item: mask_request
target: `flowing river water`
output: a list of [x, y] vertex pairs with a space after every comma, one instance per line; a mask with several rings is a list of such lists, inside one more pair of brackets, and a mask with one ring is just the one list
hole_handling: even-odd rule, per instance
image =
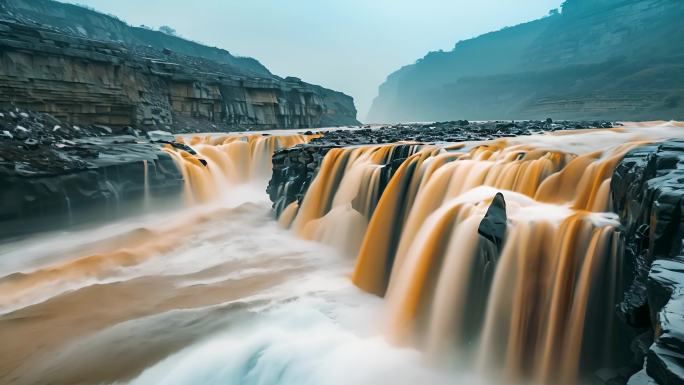
[[[276, 221], [265, 193], [273, 151], [309, 141], [317, 135], [209, 135], [186, 139], [197, 155], [167, 147], [187, 182], [183, 200], [176, 209], [79, 230], [42, 234], [0, 245], [0, 384], [410, 384], [577, 383], [586, 360], [598, 367], [611, 364], [614, 323], [612, 307], [619, 293], [619, 220], [610, 210], [610, 179], [614, 168], [627, 151], [645, 143], [684, 136], [681, 125], [673, 123], [629, 124], [612, 130], [585, 130], [455, 145], [390, 144], [334, 149], [328, 153], [300, 206], [293, 202]], [[499, 258], [489, 261], [477, 229], [498, 192], [504, 196], [508, 223]], [[385, 188], [380, 184], [382, 167], [401, 146], [408, 155]]]

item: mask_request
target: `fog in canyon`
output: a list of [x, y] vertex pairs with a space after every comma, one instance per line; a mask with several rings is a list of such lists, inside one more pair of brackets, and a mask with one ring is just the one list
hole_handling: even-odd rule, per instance
[[424, 1], [390, 0], [119, 1], [83, 0], [84, 6], [49, 0], [0, 0], [0, 385], [369, 385], [373, 384], [558, 385], [684, 385], [684, 23], [684, 2], [673, 0]]
[[560, 6], [562, 0], [530, 0], [526, 1], [498, 0], [477, 1], [457, 0], [394, 1], [336, 0], [319, 1], [311, 0], [277, 1], [273, 0], [237, 1], [207, 0], [194, 3], [190, 8], [184, 0], [163, 1], [159, 0], [141, 2], [130, 0], [111, 1], [103, 0], [77, 0], [72, 2], [89, 6], [103, 12], [112, 14], [135, 26], [146, 25], [155, 28], [166, 25], [171, 27], [184, 37], [229, 50], [234, 54], [256, 58], [275, 74], [282, 76], [296, 76], [305, 81], [344, 92], [354, 97], [359, 113], [359, 119], [364, 121], [380, 85], [390, 73], [421, 58], [429, 51], [451, 50], [456, 42], [508, 26], [539, 18]]

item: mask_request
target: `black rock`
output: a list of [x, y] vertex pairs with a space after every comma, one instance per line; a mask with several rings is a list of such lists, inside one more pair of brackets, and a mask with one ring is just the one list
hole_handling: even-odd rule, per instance
[[[0, 135], [0, 197], [0, 225], [3, 229], [0, 237], [8, 237], [36, 231], [51, 229], [92, 219], [112, 218], [140, 203], [145, 192], [156, 197], [177, 196], [182, 190], [182, 177], [168, 154], [161, 151], [162, 145], [126, 135], [118, 136], [107, 135], [107, 130], [90, 126], [81, 130], [59, 121], [52, 116], [21, 110], [0, 112], [0, 125], [11, 128], [18, 136], [7, 130]], [[148, 170], [147, 190], [143, 171], [146, 166]], [[97, 137], [90, 136], [95, 132]]]
[[478, 233], [495, 244], [499, 248], [503, 245], [503, 241], [506, 233], [507, 225], [507, 220], [506, 205], [504, 197], [502, 193], [497, 193], [492, 202], [478, 229]]
[[[611, 184], [615, 212], [619, 214], [624, 228], [625, 292], [623, 301], [618, 305], [618, 310], [623, 319], [640, 332], [647, 330], [652, 337], [653, 344], [648, 348], [644, 373], [660, 384], [684, 384], [684, 250], [682, 242], [684, 238], [684, 217], [682, 213], [682, 201], [684, 197], [684, 141], [670, 141], [665, 143], [646, 146], [630, 151], [615, 170]], [[651, 381], [641, 375], [629, 383]], [[632, 350], [643, 350], [643, 343], [636, 342], [631, 345], [638, 348]]]

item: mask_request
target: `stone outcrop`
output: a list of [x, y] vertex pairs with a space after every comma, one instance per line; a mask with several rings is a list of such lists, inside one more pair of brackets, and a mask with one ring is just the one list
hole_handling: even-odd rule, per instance
[[507, 220], [506, 205], [504, 197], [502, 193], [497, 193], [480, 224], [477, 233], [493, 244], [497, 253], [501, 251], [507, 228]]
[[[97, 123], [120, 128], [130, 126], [147, 129], [161, 128], [178, 132], [220, 131], [246, 129], [299, 128], [358, 124], [352, 98], [344, 94], [306, 83], [296, 78], [280, 78], [271, 74], [253, 59], [236, 58], [225, 51], [210, 48], [159, 32], [135, 29], [111, 17], [70, 5], [44, 0], [33, 2], [14, 0], [0, 2], [0, 109], [17, 107], [48, 113], [68, 123], [85, 125]], [[77, 12], [88, 12], [89, 19], [78, 19]]]
[[391, 74], [379, 90], [368, 117], [370, 122], [447, 120], [459, 117], [476, 120], [495, 119], [540, 119], [549, 116], [565, 119], [684, 120], [684, 63], [680, 54], [684, 49], [684, 3], [678, 0], [569, 0], [564, 3], [562, 13], [556, 13], [542, 19], [504, 29], [460, 42], [449, 52], [432, 52], [416, 62]]
[[508, 219], [504, 195], [499, 192], [495, 196], [478, 228], [479, 242], [476, 260], [472, 267], [469, 292], [475, 294], [467, 299], [470, 316], [466, 318], [465, 328], [467, 336], [472, 336], [468, 343], [476, 343], [477, 336], [481, 335], [481, 330], [486, 312], [486, 306], [497, 265], [502, 251], [507, 230]]
[[315, 175], [320, 167], [322, 160], [327, 152], [338, 146], [331, 145], [301, 145], [288, 149], [281, 150], [275, 153], [272, 159], [273, 168], [272, 175], [267, 188], [267, 192], [271, 201], [272, 201], [276, 216], [280, 216], [282, 212], [290, 203], [295, 202], [301, 203], [306, 192]]
[[[267, 192], [272, 202], [276, 216], [280, 216], [283, 210], [292, 202], [301, 203], [310, 185], [318, 171], [325, 156], [331, 149], [343, 147], [339, 144], [332, 144], [325, 139], [320, 140], [316, 143], [310, 143], [279, 151], [273, 156], [273, 172], [267, 188]], [[411, 153], [413, 145], [399, 145], [386, 164], [381, 165], [382, 169], [376, 201], [379, 199], [392, 176]]]
[[179, 204], [183, 185], [182, 176], [169, 155], [162, 151], [163, 139], [160, 135], [151, 135], [149, 139], [133, 129], [130, 135], [112, 135], [112, 130], [105, 126], [73, 126], [48, 115], [27, 111], [15, 109], [8, 111], [0, 111], [0, 186], [0, 223], [2, 228], [0, 239], [45, 230], [50, 230], [88, 222], [114, 219], [126, 215]]
[[629, 152], [615, 171], [611, 186], [615, 211], [620, 215], [624, 228], [624, 266], [627, 288], [622, 302], [618, 307], [619, 315], [640, 334], [632, 343], [637, 365], [643, 364], [645, 369], [630, 380], [630, 384], [649, 384], [651, 380], [661, 384], [684, 384], [684, 262], [684, 219], [682, 215], [682, 205], [684, 197], [684, 141], [671, 141], [642, 147]]

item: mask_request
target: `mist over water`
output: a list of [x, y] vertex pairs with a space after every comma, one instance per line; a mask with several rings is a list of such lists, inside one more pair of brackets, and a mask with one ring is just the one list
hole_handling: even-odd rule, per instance
[[[0, 254], [0, 337], [5, 345], [0, 351], [0, 373], [7, 373], [1, 380], [19, 384], [34, 384], [50, 377], [51, 383], [182, 384], [372, 384], [390, 380], [396, 384], [447, 383], [447, 378], [426, 366], [417, 350], [393, 347], [382, 336], [382, 300], [357, 289], [348, 278], [354, 261], [331, 247], [301, 239], [281, 227], [272, 216], [261, 169], [256, 167], [253, 175], [237, 180], [208, 181], [196, 174], [193, 197], [216, 192], [217, 182], [223, 189], [219, 198], [189, 203], [187, 197], [179, 199], [176, 209], [127, 219], [89, 229], [42, 234], [2, 245]], [[255, 142], [251, 154], [240, 141], [240, 151], [226, 152], [248, 162], [274, 150]]]
[[347, 284], [331, 291], [330, 280], [318, 282], [320, 286], [315, 295], [308, 294], [289, 303], [258, 312], [250, 324], [238, 326], [228, 333], [220, 334], [176, 354], [147, 370], [130, 384], [300, 384], [376, 384], [380, 383], [409, 384], [421, 383], [444, 384], [451, 383], [447, 377], [424, 366], [418, 351], [393, 347], [380, 336], [376, 326], [380, 305], [379, 300], [359, 293]]
[[[174, 210], [143, 215], [88, 229], [38, 235], [3, 244], [0, 253], [0, 380], [7, 383], [96, 384], [404, 384], [447, 384], [552, 383], [558, 377], [563, 383], [576, 384], [583, 352], [607, 346], [610, 333], [590, 341], [589, 321], [610, 328], [615, 281], [617, 215], [609, 212], [611, 170], [626, 151], [640, 144], [683, 135], [679, 123], [619, 126], [610, 132], [590, 130], [468, 143], [464, 146], [405, 144], [370, 145], [335, 149], [328, 152], [300, 207], [293, 202], [277, 221], [265, 193], [272, 152], [311, 140], [316, 135], [212, 135], [184, 139], [198, 155], [167, 147], [188, 183]], [[487, 250], [478, 228], [496, 199], [506, 199], [506, 237], [497, 266], [478, 270]], [[402, 163], [386, 186], [381, 186], [383, 165], [400, 155]], [[611, 358], [598, 353], [597, 360]]]
[[247, 0], [146, 0], [0, 0], [0, 385], [623, 385], [684, 384], [684, 121], [684, 0]]
[[[30, 360], [19, 368], [22, 378], [19, 383], [54, 375], [58, 384], [82, 376], [88, 382], [104, 381], [110, 376], [98, 369], [110, 360], [117, 360], [120, 373], [134, 374], [142, 368], [124, 355], [142, 345], [148, 347], [132, 356], [150, 363], [177, 349], [183, 349], [148, 368], [130, 382], [112, 381], [118, 384], [375, 384], [390, 380], [396, 384], [447, 383], [447, 378], [425, 367], [419, 352], [411, 349], [397, 349], [384, 340], [380, 330], [381, 300], [360, 291], [347, 278], [353, 262], [331, 248], [298, 239], [278, 226], [269, 214], [269, 208], [263, 196], [250, 203], [257, 195], [255, 189], [246, 189], [240, 196], [247, 202], [236, 206], [216, 205], [187, 209], [152, 220], [144, 218], [130, 220], [90, 231], [56, 235], [41, 240], [43, 248], [34, 251], [33, 266], [22, 269], [27, 276], [40, 275], [42, 280], [18, 287], [23, 281], [19, 278], [2, 278], [2, 293], [13, 292], [15, 296], [1, 298], [5, 324], [12, 318], [39, 315], [61, 319], [82, 311], [96, 319], [83, 324], [67, 325], [74, 332], [70, 341], [58, 341], [61, 353], [41, 355], [41, 363]], [[63, 242], [72, 248], [82, 239], [82, 246], [105, 241], [118, 231], [128, 235], [141, 229], [154, 229], [152, 236], [177, 243], [171, 250], [150, 254], [126, 266], [110, 259], [104, 266], [85, 267], [67, 257], [52, 261], [48, 256]], [[99, 304], [107, 297], [105, 291], [128, 292], [138, 300]], [[48, 323], [36, 320], [30, 333], [41, 339], [52, 330]], [[104, 306], [108, 314], [101, 314], [88, 306]], [[141, 357], [146, 351], [159, 349], [155, 357]], [[91, 289], [105, 295], [89, 299]], [[57, 269], [61, 272], [42, 277], [44, 271]], [[99, 325], [90, 329], [88, 323], [98, 321]], [[118, 345], [108, 353], [110, 342]], [[4, 327], [7, 338], [13, 329]], [[238, 287], [236, 295], [231, 295], [232, 287]], [[13, 345], [24, 345], [24, 341], [16, 341]], [[159, 290], [167, 291], [159, 298]]]

